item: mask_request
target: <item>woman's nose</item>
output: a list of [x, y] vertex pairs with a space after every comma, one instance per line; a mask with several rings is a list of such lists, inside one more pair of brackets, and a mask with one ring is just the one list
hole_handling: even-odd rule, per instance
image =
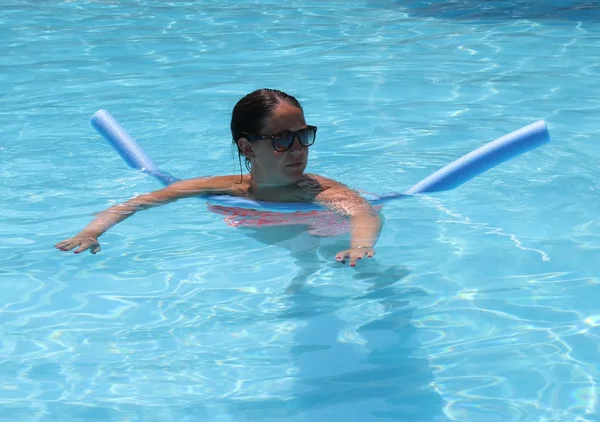
[[294, 136], [290, 150], [293, 151], [300, 151], [304, 149], [298, 136]]

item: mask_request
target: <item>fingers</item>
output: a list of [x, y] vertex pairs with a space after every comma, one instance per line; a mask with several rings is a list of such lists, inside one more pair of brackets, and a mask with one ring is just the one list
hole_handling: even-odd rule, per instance
[[365, 256], [371, 259], [375, 254], [375, 250], [371, 248], [365, 249], [367, 248], [353, 248], [338, 253], [336, 256], [336, 260], [344, 265], [349, 258], [349, 266], [354, 267], [357, 261], [362, 259]]
[[74, 252], [76, 255], [89, 249], [92, 254], [95, 254], [100, 251], [100, 246], [96, 239], [90, 238], [72, 238], [60, 242], [55, 245], [55, 249], [56, 248], [63, 251], [69, 251], [77, 248]]
[[365, 255], [369, 257], [368, 255], [361, 251], [361, 252], [354, 254], [356, 253], [351, 253], [350, 256], [350, 262], [349, 260], [350, 267], [352, 267], [356, 266], [356, 263], [357, 261], [362, 259]]
[[86, 242], [82, 242], [77, 250], [74, 251], [75, 254], [78, 254], [86, 250], [91, 246], [90, 244]]
[[55, 245], [55, 247], [61, 250], [65, 251], [69, 251], [76, 247], [80, 245], [80, 242], [77, 242], [77, 239], [67, 239]]
[[346, 250], [341, 252], [336, 255], [336, 261], [340, 262], [344, 264], [345, 263], [345, 259], [349, 256], [349, 250]]
[[55, 248], [60, 249], [62, 250], [64, 246], [66, 241], [62, 241], [54, 245]]

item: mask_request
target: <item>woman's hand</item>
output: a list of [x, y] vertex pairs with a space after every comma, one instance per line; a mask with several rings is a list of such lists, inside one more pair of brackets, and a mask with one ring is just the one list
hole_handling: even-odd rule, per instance
[[350, 266], [353, 267], [356, 265], [356, 261], [361, 259], [365, 256], [372, 258], [375, 254], [375, 250], [371, 247], [354, 247], [340, 252], [336, 255], [336, 259], [338, 262], [345, 263], [346, 259], [350, 259]]
[[73, 252], [77, 254], [89, 249], [92, 254], [95, 254], [101, 250], [100, 245], [96, 237], [87, 237], [82, 235], [78, 235], [74, 237], [60, 242], [55, 245], [55, 248], [59, 249], [63, 251], [69, 251], [77, 247], [79, 248]]

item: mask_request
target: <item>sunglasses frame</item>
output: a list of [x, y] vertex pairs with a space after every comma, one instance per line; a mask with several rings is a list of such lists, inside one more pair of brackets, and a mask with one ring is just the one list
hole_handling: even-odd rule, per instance
[[[250, 142], [254, 142], [260, 140], [266, 139], [270, 139], [272, 142], [273, 149], [278, 152], [284, 152], [290, 149], [293, 145], [296, 138], [297, 138], [301, 145], [306, 148], [314, 144], [315, 140], [316, 140], [317, 128], [316, 126], [308, 125], [300, 130], [294, 131], [288, 131], [282, 132], [272, 135], [252, 135], [244, 133], [244, 135]], [[308, 128], [314, 131], [313, 139], [311, 143], [305, 146], [300, 140], [300, 133], [306, 131]], [[281, 149], [276, 148], [275, 140], [283, 137], [288, 135], [292, 135], [292, 140], [287, 148]]]

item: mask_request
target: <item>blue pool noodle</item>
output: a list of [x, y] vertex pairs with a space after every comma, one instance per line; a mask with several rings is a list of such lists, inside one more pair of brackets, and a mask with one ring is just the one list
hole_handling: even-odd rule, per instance
[[142, 171], [151, 175], [160, 180], [164, 185], [168, 185], [180, 179], [178, 179], [159, 169], [136, 141], [130, 135], [124, 127], [118, 123], [116, 119], [106, 110], [99, 110], [91, 117], [91, 124], [101, 136], [107, 140], [110, 144], [130, 167]]
[[[385, 194], [369, 200], [371, 204], [378, 205], [388, 201], [414, 195], [451, 190], [461, 185], [482, 173], [508, 160], [550, 142], [550, 138], [546, 124], [542, 119], [484, 145], [445, 166], [419, 182], [403, 193], [396, 192]], [[107, 110], [99, 110], [91, 117], [91, 124], [111, 145], [130, 167], [144, 172], [153, 176], [166, 186], [179, 180], [170, 174], [159, 169], [139, 145]], [[282, 211], [288, 211], [323, 209], [322, 205], [307, 203], [281, 203], [258, 201], [223, 195], [209, 197], [212, 202], [216, 202], [227, 206]]]
[[550, 138], [545, 122], [540, 120], [510, 133], [484, 145], [454, 161], [416, 184], [406, 191], [407, 195], [444, 191], [453, 189], [470, 180], [480, 174], [508, 160], [549, 142]]

